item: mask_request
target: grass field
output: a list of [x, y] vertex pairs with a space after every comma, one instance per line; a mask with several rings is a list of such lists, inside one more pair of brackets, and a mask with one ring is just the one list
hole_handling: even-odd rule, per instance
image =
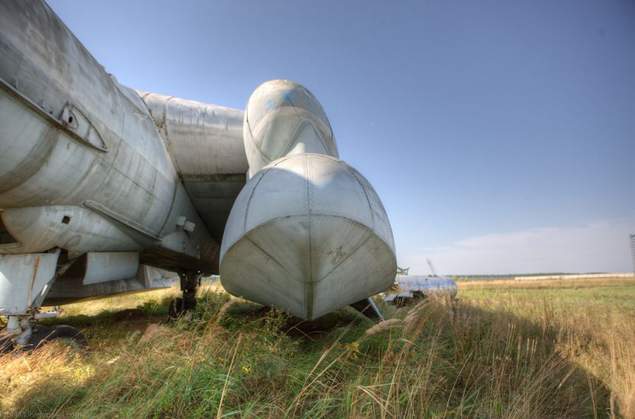
[[0, 407], [4, 417], [347, 417], [498, 417], [502, 418], [585, 417], [635, 417], [635, 280], [522, 281], [460, 282], [459, 301], [429, 300], [408, 308], [383, 307], [390, 320], [376, 326], [347, 308], [315, 322], [298, 322], [279, 312], [229, 298], [221, 289], [209, 287], [202, 291], [194, 318], [166, 323], [167, 301], [177, 291], [165, 290], [69, 305], [57, 322], [81, 327], [90, 342], [87, 350], [59, 341], [29, 353], [12, 353], [0, 357]]

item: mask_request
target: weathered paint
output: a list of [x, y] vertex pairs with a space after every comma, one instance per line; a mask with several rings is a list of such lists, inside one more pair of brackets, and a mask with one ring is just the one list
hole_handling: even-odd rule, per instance
[[4, 247], [0, 244], [0, 252], [14, 254], [43, 252], [56, 247], [66, 249], [71, 258], [90, 251], [123, 251], [140, 250], [141, 246], [118, 228], [111, 222], [86, 208], [78, 206], [53, 205], [48, 206], [7, 209], [0, 214], [7, 229], [20, 245]]
[[83, 279], [83, 285], [87, 285], [132, 278], [136, 276], [139, 268], [139, 253], [133, 252], [87, 252], [86, 269]]
[[273, 80], [259, 86], [249, 99], [244, 117], [243, 133], [245, 148], [249, 165], [249, 173], [251, 177], [265, 166], [277, 159], [291, 154], [308, 153], [323, 154], [338, 157], [337, 147], [329, 121], [320, 104], [308, 90], [299, 84], [286, 80]]
[[233, 203], [245, 182], [245, 175], [249, 169], [243, 143], [243, 112], [240, 110], [152, 93], [139, 92], [165, 141], [178, 173], [193, 204], [213, 238], [220, 243], [225, 224]]
[[268, 305], [278, 306], [302, 318], [312, 319], [342, 307], [359, 301], [385, 289], [392, 284], [397, 269], [392, 231], [385, 211], [378, 196], [365, 178], [337, 157], [337, 151], [328, 120], [317, 100], [303, 87], [293, 82], [277, 80], [260, 86], [250, 98], [245, 114], [244, 133], [246, 151], [252, 176], [236, 200], [226, 226], [221, 251], [221, 282], [228, 292]]
[[[61, 248], [70, 273], [91, 256], [104, 261], [114, 252], [128, 252], [133, 263], [108, 273], [77, 276], [79, 283], [58, 276], [60, 299], [148, 287], [148, 283], [128, 277], [136, 262], [184, 272], [216, 272], [222, 256], [223, 283], [230, 291], [266, 304], [276, 305], [302, 317], [312, 318], [367, 297], [391, 285], [396, 269], [394, 243], [388, 217], [375, 191], [363, 176], [340, 160], [331, 126], [319, 102], [303, 86], [287, 81], [272, 81], [257, 88], [244, 111], [133, 90], [123, 86], [103, 69], [44, 2], [35, 1], [0, 1], [0, 253], [19, 258]], [[247, 177], [251, 178], [239, 195]]]
[[244, 149], [242, 133], [244, 113], [240, 110], [152, 93], [138, 91], [147, 106], [153, 119], [167, 143], [167, 147], [174, 162], [178, 173], [185, 178], [193, 176], [206, 176], [220, 174], [243, 174], [249, 169]]
[[[186, 234], [175, 222], [180, 217], [186, 217], [189, 222], [199, 226], [204, 225], [180, 180], [165, 144], [146, 105], [136, 92], [121, 85], [103, 69], [48, 7], [42, 2], [2, 1], [0, 8], [0, 209], [4, 209], [3, 222], [6, 229], [19, 241], [20, 247], [10, 252], [39, 252], [54, 247], [66, 248], [72, 255], [89, 251], [114, 251], [159, 248], [186, 255], [182, 268], [188, 270], [190, 257], [206, 262], [194, 268], [215, 271], [219, 245], [203, 227]], [[70, 224], [63, 226], [53, 207], [74, 213]], [[46, 234], [38, 235], [37, 228], [43, 228]], [[38, 221], [32, 227], [26, 225], [32, 220]]]
[[59, 251], [51, 253], [36, 253], [21, 255], [0, 255], [0, 315], [9, 315], [25, 314], [30, 308], [39, 306], [46, 294], [45, 290], [54, 277]]

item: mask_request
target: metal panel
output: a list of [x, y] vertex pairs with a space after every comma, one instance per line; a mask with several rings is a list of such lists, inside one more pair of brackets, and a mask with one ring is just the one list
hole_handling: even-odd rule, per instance
[[[288, 81], [273, 81], [260, 86], [250, 98], [245, 115], [244, 136], [251, 177], [236, 200], [226, 226], [221, 249], [221, 283], [230, 292], [267, 305], [280, 307], [302, 318], [312, 319], [347, 305], [355, 303], [383, 290], [392, 284], [397, 269], [392, 232], [387, 216], [376, 193], [362, 175], [337, 158], [337, 151], [328, 120], [314, 97], [303, 87]], [[323, 154], [310, 153], [306, 151], [316, 151]]]
[[46, 293], [47, 287], [54, 277], [59, 254], [59, 250], [53, 253], [39, 253], [20, 255], [0, 255], [0, 315], [12, 315], [25, 314], [32, 305], [38, 306]]
[[[133, 99], [128, 91], [111, 78], [48, 7], [40, 2], [2, 1], [0, 5], [0, 48], [2, 55], [0, 62], [0, 77], [3, 81], [0, 103], [0, 175], [9, 176], [9, 182], [0, 182], [0, 207], [5, 208], [55, 204], [80, 205], [86, 200], [93, 200], [145, 227], [156, 235], [165, 223], [175, 191], [176, 173], [155, 125], [142, 101]], [[23, 100], [16, 99], [15, 92], [37, 107], [31, 106]], [[99, 151], [107, 148], [110, 152]]]
[[277, 159], [290, 154], [311, 153], [316, 153], [339, 157], [337, 147], [330, 124], [319, 102], [306, 88], [296, 83], [286, 80], [274, 80], [265, 83], [258, 87], [249, 99], [244, 116], [243, 134], [246, 154], [249, 162], [249, 173], [251, 177], [265, 166]]
[[243, 112], [239, 110], [190, 100], [139, 91], [162, 135], [165, 139], [179, 174], [186, 179], [190, 176], [205, 176], [217, 174], [244, 174], [248, 168], [247, 161], [244, 150], [242, 132]]
[[75, 257], [89, 251], [122, 251], [139, 250], [141, 246], [118, 228], [110, 221], [88, 209], [76, 206], [47, 206], [43, 207], [14, 208], [3, 211], [1, 216], [8, 231], [20, 242], [20, 246], [9, 249], [2, 249], [4, 253], [22, 253], [41, 252], [57, 247], [68, 250], [70, 257]]
[[83, 279], [83, 284], [87, 285], [111, 281], [128, 279], [136, 277], [139, 266], [139, 253], [133, 252], [89, 252], [87, 254], [85, 275]]
[[243, 114], [240, 110], [152, 93], [139, 92], [146, 104], [160, 132], [165, 140], [178, 172], [191, 199], [194, 206], [215, 240], [220, 243], [226, 221], [234, 201], [245, 183], [245, 174], [248, 168], [242, 137]]
[[212, 237], [219, 243], [221, 242], [225, 225], [234, 202], [246, 182], [246, 174], [233, 174], [227, 175], [215, 174], [217, 175], [199, 176], [188, 176], [183, 182], [188, 195]]
[[[76, 215], [70, 227], [37, 224], [43, 234], [24, 224], [19, 228], [8, 225], [10, 231], [21, 229], [20, 246], [2, 246], [0, 252], [36, 252], [46, 250], [45, 245], [52, 243], [72, 253], [89, 251], [132, 250], [139, 245], [152, 250], [162, 246], [164, 236], [172, 251], [177, 247], [187, 249], [188, 258], [172, 258], [170, 265], [188, 269], [192, 256], [209, 258], [199, 265], [211, 266], [215, 264], [218, 246], [203, 227], [186, 236], [174, 220], [185, 215], [190, 225], [202, 223], [182, 185], [163, 139], [147, 106], [135, 91], [120, 85], [90, 54], [43, 1], [0, 1], [0, 208], [6, 209], [54, 207], [92, 208], [103, 216], [98, 229], [82, 228], [71, 241], [67, 235], [72, 229]], [[239, 141], [218, 158], [221, 163], [245, 160]], [[230, 110], [235, 123], [230, 131], [240, 133], [242, 112]], [[204, 161], [208, 150], [189, 150], [190, 155]], [[102, 229], [105, 218], [111, 223], [106, 232]], [[185, 244], [173, 245], [177, 236]], [[113, 236], [129, 236], [120, 240]]]

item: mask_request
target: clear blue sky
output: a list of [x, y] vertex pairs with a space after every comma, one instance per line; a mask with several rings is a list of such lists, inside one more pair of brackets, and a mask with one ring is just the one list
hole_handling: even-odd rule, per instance
[[427, 1], [405, 2], [340, 1], [124, 1], [86, 2], [54, 0], [48, 3], [99, 61], [124, 84], [144, 90], [242, 108], [255, 87], [268, 79], [285, 78], [303, 83], [319, 98], [331, 121], [343, 159], [363, 173], [379, 192], [392, 222], [400, 265], [411, 266], [416, 273], [427, 273], [426, 256], [444, 273], [477, 273], [549, 271], [632, 271], [627, 233], [635, 233], [635, 1]]

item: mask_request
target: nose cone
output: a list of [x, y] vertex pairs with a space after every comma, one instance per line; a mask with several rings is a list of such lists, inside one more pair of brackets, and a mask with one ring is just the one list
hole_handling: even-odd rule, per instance
[[312, 319], [360, 300], [385, 289], [393, 283], [396, 267], [393, 237], [387, 215], [377, 195], [365, 178], [345, 163], [333, 157], [316, 154], [298, 154], [281, 158], [258, 172], [248, 183], [237, 198], [226, 226], [221, 253], [221, 282], [229, 292], [263, 304], [280, 307], [301, 318]]

